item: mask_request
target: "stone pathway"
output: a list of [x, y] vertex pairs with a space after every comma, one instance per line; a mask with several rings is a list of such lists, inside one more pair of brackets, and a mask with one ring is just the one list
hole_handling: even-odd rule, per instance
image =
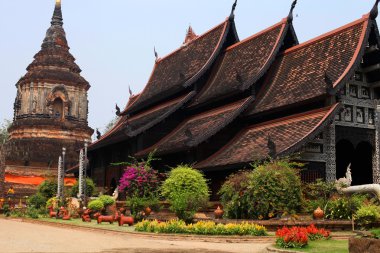
[[112, 234], [99, 231], [85, 231], [69, 228], [62, 228], [45, 225], [27, 223], [13, 220], [8, 220], [0, 219], [0, 252], [13, 253], [29, 252], [42, 253], [48, 252], [61, 253], [71, 252], [80, 253], [90, 252], [105, 253], [160, 253], [158, 252], [173, 253], [181, 252], [188, 253], [202, 252], [209, 253], [225, 252], [248, 253], [254, 253], [265, 252], [265, 248], [272, 243], [266, 242], [244, 242], [240, 243], [218, 242], [206, 242], [182, 239], [178, 240], [178, 237], [174, 240], [158, 238], [152, 238], [129, 234]]

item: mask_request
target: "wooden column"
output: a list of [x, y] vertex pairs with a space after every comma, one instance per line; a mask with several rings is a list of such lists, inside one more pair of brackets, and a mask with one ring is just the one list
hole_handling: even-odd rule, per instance
[[336, 178], [336, 150], [335, 129], [335, 123], [330, 124], [332, 125], [327, 126], [324, 132], [324, 146], [326, 158], [326, 181], [329, 182], [335, 182]]
[[377, 105], [377, 107], [375, 115], [375, 141], [374, 145], [373, 164], [373, 183], [378, 184], [380, 184], [380, 142], [379, 144], [380, 138], [380, 105]]

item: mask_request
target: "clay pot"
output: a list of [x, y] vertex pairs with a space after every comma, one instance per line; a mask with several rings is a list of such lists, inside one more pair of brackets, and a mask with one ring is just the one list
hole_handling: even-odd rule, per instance
[[146, 207], [144, 210], [146, 216], [149, 216], [150, 215], [152, 211], [150, 207]]
[[215, 211], [214, 210], [215, 219], [221, 219], [223, 216], [224, 212], [225, 211], [221, 209], [219, 205]]
[[313, 215], [314, 219], [323, 219], [324, 217], [324, 212], [319, 206], [315, 211], [314, 209]]

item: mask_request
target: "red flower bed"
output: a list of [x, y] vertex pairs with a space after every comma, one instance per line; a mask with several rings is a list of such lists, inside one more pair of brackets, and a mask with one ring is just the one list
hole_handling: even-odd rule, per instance
[[284, 227], [277, 230], [276, 234], [277, 238], [276, 243], [279, 246], [283, 248], [300, 248], [304, 247], [308, 244], [308, 240], [312, 240], [329, 239], [330, 237], [330, 231], [323, 229], [318, 229], [313, 224], [307, 227], [290, 227], [292, 228]]

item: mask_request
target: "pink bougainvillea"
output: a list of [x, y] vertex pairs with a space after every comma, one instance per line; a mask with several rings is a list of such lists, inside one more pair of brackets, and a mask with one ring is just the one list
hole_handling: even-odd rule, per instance
[[157, 191], [159, 184], [161, 174], [151, 168], [143, 163], [139, 163], [141, 164], [126, 166], [124, 169], [124, 173], [119, 182], [119, 189], [126, 192], [127, 196], [140, 196], [138, 197], [148, 196], [152, 193]]

